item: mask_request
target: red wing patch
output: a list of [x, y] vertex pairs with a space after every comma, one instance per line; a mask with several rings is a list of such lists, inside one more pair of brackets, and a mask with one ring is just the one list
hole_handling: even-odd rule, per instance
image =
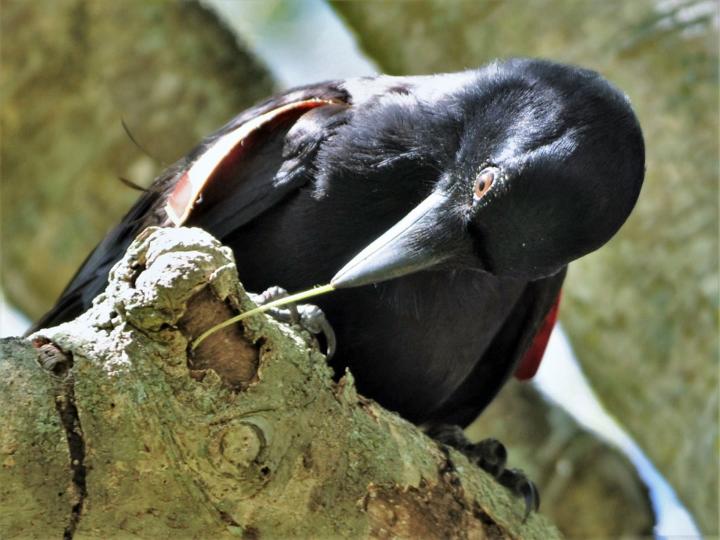
[[287, 104], [267, 112], [252, 119], [214, 141], [190, 166], [182, 175], [169, 195], [165, 209], [170, 221], [176, 226], [181, 226], [187, 219], [203, 189], [221, 167], [225, 160], [236, 157], [236, 153], [240, 151], [250, 137], [269, 124], [299, 117], [309, 110], [320, 106], [337, 103], [337, 100], [323, 99], [310, 99]]
[[527, 380], [534, 377], [539, 367], [546, 349], [549, 338], [557, 319], [560, 300], [560, 294], [557, 295], [555, 302], [545, 318], [530, 347], [525, 354], [522, 360], [516, 369], [514, 376], [520, 380]]

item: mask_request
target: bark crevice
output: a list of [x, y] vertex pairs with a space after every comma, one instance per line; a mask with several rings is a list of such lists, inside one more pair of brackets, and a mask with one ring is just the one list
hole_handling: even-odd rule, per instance
[[84, 502], [87, 496], [85, 457], [85, 445], [80, 417], [75, 401], [72, 353], [66, 352], [47, 339], [39, 338], [34, 340], [33, 345], [38, 349], [38, 362], [42, 368], [50, 372], [55, 390], [55, 408], [65, 433], [67, 443], [71, 486], [70, 487], [70, 516], [63, 532], [63, 539], [69, 540], [73, 538], [82, 514]]

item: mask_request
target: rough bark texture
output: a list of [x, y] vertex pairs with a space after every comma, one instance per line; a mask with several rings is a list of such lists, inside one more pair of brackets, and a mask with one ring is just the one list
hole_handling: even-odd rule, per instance
[[86, 537], [201, 538], [240, 536], [244, 538], [328, 537], [415, 538], [557, 538], [559, 533], [537, 513], [522, 523], [524, 506], [458, 453], [437, 445], [409, 423], [357, 394], [350, 373], [337, 382], [308, 335], [260, 315], [217, 334], [192, 353], [188, 341], [200, 331], [193, 312], [221, 315], [252, 305], [239, 284], [231, 252], [200, 229], [147, 229], [112, 271], [109, 285], [90, 310], [76, 320], [31, 336], [33, 340], [10, 339], [2, 342], [0, 365], [0, 414], [3, 427], [0, 442], [0, 535], [4, 538]]
[[[661, 3], [646, 1], [579, 2], [572, 0], [455, 1], [427, 0], [385, 4], [379, 10], [374, 2], [332, 2], [354, 32], [363, 48], [385, 71], [396, 74], [450, 71], [478, 66], [497, 58], [516, 56], [544, 57], [589, 67], [602, 73], [630, 96], [643, 126], [647, 149], [647, 178], [637, 207], [623, 229], [607, 246], [571, 265], [560, 314], [588, 377], [611, 413], [620, 419], [668, 479], [707, 535], [718, 535], [718, 304], [719, 292], [718, 269], [718, 32], [707, 9], [692, 10], [702, 2]], [[504, 424], [516, 432], [531, 432], [533, 427], [521, 417], [507, 417]]]
[[[0, 83], [2, 136], [0, 140], [1, 221], [3, 238], [2, 277], [5, 295], [33, 319], [47, 310], [92, 247], [121, 218], [139, 194], [118, 181], [121, 176], [145, 187], [163, 169], [240, 111], [272, 93], [273, 85], [268, 73], [237, 45], [235, 37], [211, 14], [193, 2], [102, 1], [84, 0], [0, 0]], [[125, 132], [120, 121], [124, 121], [143, 149], [138, 148]]]

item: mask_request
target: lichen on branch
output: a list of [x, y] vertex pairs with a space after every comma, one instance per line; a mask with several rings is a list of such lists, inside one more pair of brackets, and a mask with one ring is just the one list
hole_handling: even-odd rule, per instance
[[[259, 537], [554, 538], [559, 534], [542, 516], [534, 514], [523, 524], [524, 505], [455, 451], [439, 446], [414, 426], [357, 393], [350, 372], [337, 382], [310, 335], [260, 314], [214, 334], [193, 352], [190, 341], [213, 324], [253, 306], [239, 282], [231, 251], [201, 229], [151, 229], [141, 234], [111, 272], [108, 288], [79, 319], [32, 335], [36, 347], [50, 344], [72, 361], [65, 372], [26, 340], [6, 340], [0, 362], [0, 409], [3, 413], [0, 528], [3, 537], [42, 536], [114, 537], [121, 533], [160, 538], [172, 533], [184, 537]], [[54, 402], [70, 399], [75, 418], [63, 423]], [[82, 470], [83, 492], [78, 491], [78, 470]], [[82, 441], [83, 453], [77, 454], [77, 438]]]

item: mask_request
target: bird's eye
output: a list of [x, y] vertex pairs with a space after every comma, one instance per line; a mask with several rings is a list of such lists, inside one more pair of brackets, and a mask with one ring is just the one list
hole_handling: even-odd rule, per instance
[[493, 167], [489, 167], [482, 170], [477, 177], [474, 184], [474, 198], [479, 199], [487, 193], [496, 179], [497, 169]]

